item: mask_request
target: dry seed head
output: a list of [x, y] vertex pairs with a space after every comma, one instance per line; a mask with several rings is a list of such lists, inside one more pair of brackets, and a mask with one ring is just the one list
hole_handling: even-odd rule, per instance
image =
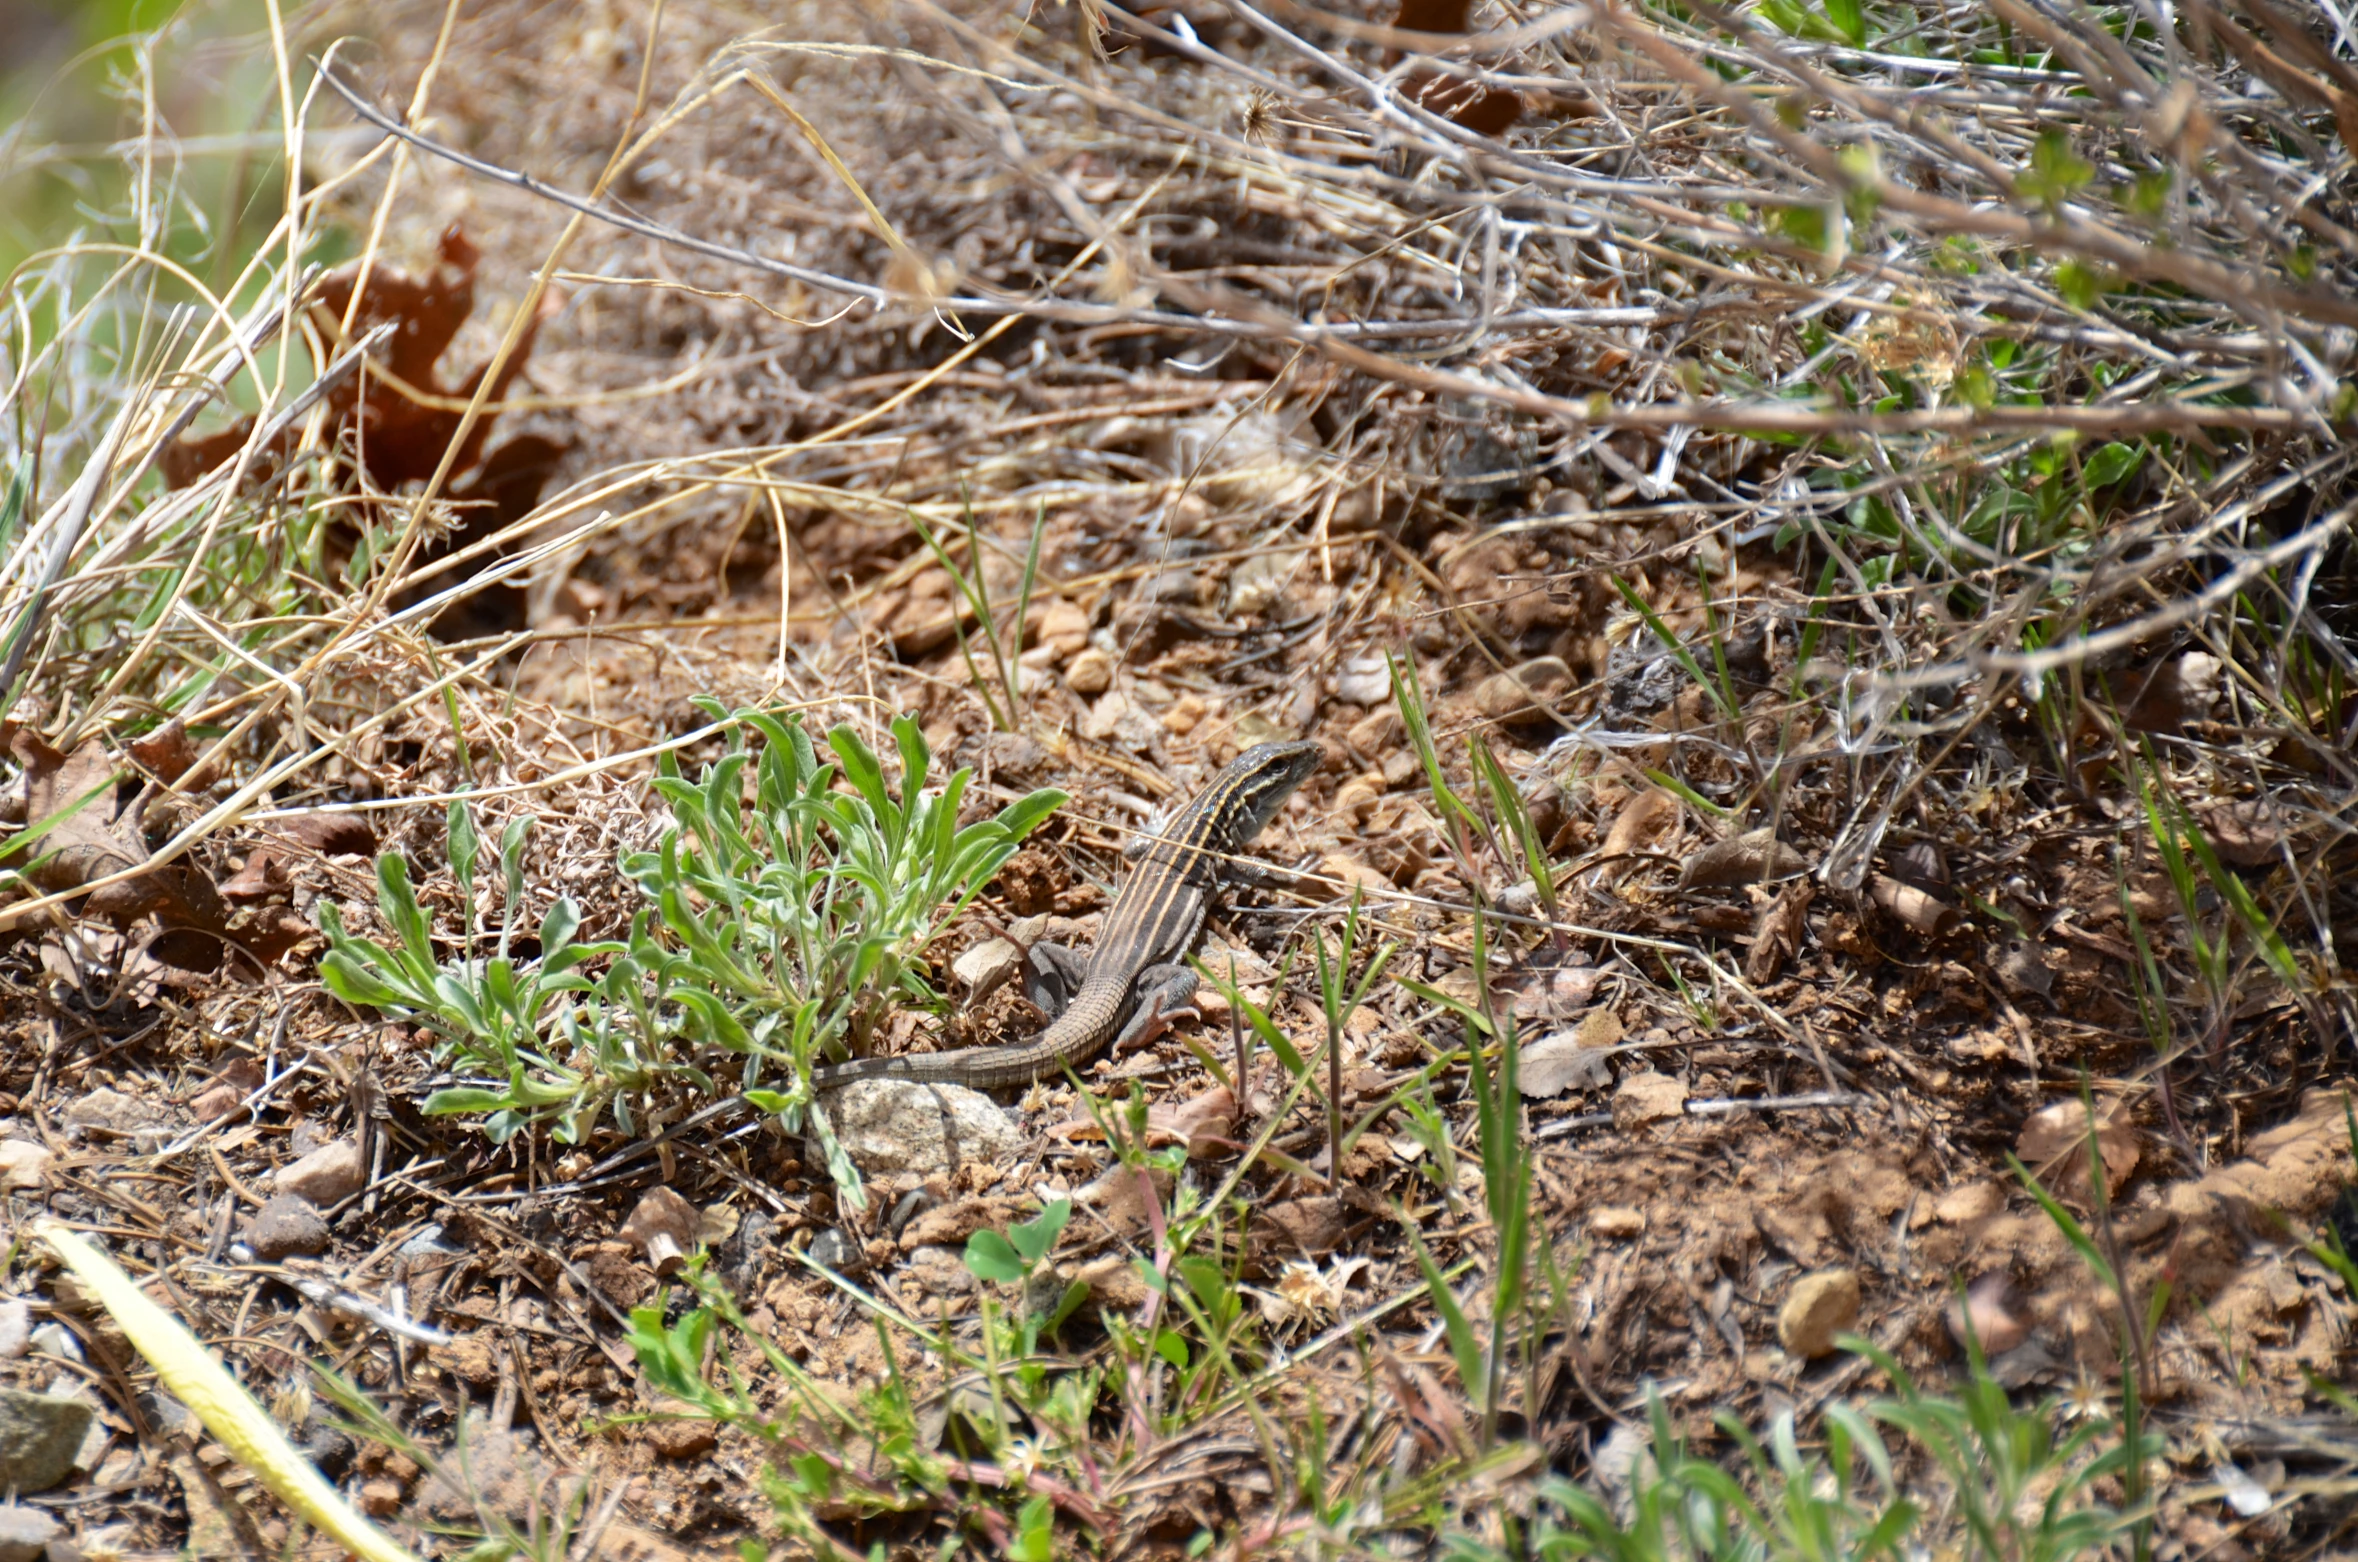
[[1239, 132], [1242, 140], [1274, 148], [1283, 137], [1278, 115], [1280, 100], [1276, 94], [1264, 88], [1256, 88], [1247, 98], [1240, 115]]

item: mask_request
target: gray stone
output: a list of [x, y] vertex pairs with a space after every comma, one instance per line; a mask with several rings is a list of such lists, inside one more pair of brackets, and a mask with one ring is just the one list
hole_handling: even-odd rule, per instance
[[[1023, 1149], [1024, 1137], [1006, 1113], [984, 1094], [963, 1086], [881, 1078], [855, 1081], [826, 1095], [823, 1104], [840, 1144], [864, 1174], [911, 1172], [921, 1176], [951, 1172], [967, 1162], [1000, 1167], [1012, 1163]], [[813, 1146], [805, 1161], [822, 1165], [824, 1156]]]
[[939, 1244], [925, 1244], [910, 1250], [899, 1273], [901, 1281], [933, 1296], [954, 1299], [974, 1294], [978, 1280], [965, 1263], [963, 1248]]
[[14, 1389], [0, 1389], [0, 1487], [22, 1493], [47, 1490], [71, 1474], [77, 1455], [93, 1421], [93, 1406], [82, 1399], [34, 1394]]
[[86, 1357], [78, 1338], [61, 1323], [50, 1321], [33, 1328], [28, 1335], [28, 1344], [33, 1351], [56, 1359], [83, 1362]]
[[293, 1255], [315, 1255], [325, 1250], [330, 1242], [329, 1228], [318, 1210], [306, 1200], [289, 1194], [277, 1194], [267, 1200], [245, 1225], [242, 1239], [258, 1261], [274, 1263]]
[[160, 1387], [140, 1394], [137, 1399], [142, 1412], [153, 1427], [167, 1438], [202, 1435], [193, 1413], [177, 1398]]
[[995, 773], [1016, 777], [1028, 777], [1043, 770], [1053, 757], [1048, 749], [1036, 739], [1027, 734], [993, 732], [986, 737], [983, 745]]
[[356, 1143], [339, 1138], [278, 1169], [273, 1182], [275, 1192], [300, 1197], [320, 1208], [330, 1207], [359, 1192], [366, 1183], [366, 1167]]
[[838, 1273], [850, 1272], [861, 1265], [864, 1254], [860, 1246], [852, 1241], [839, 1228], [827, 1228], [815, 1237], [809, 1249], [809, 1256], [813, 1262]]
[[169, 1132], [166, 1111], [154, 1103], [107, 1087], [90, 1092], [67, 1104], [61, 1116], [69, 1128], [127, 1138], [144, 1135], [162, 1135]]
[[0, 1506], [0, 1562], [33, 1562], [43, 1555], [50, 1542], [61, 1535], [61, 1527], [56, 1519], [43, 1510], [11, 1503]]

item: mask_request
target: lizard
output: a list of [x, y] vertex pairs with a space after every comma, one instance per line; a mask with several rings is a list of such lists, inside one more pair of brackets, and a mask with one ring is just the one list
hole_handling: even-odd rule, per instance
[[1288, 798], [1321, 763], [1322, 751], [1314, 742], [1256, 744], [1235, 758], [1155, 836], [1103, 922], [1091, 960], [1059, 944], [1034, 944], [1026, 990], [1052, 1016], [1050, 1025], [1030, 1042], [919, 1054], [868, 1057], [813, 1069], [813, 1085], [824, 1091], [861, 1079], [883, 1078], [994, 1089], [1023, 1085], [1091, 1060], [1112, 1041], [1127, 1046], [1154, 1031], [1194, 994], [1198, 978], [1181, 962], [1201, 928], [1222, 862], [1249, 846]]

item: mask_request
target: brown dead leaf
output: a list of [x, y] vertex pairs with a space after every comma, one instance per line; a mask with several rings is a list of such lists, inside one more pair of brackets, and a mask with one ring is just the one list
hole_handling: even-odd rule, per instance
[[1773, 828], [1762, 827], [1704, 847], [1683, 861], [1678, 885], [1683, 889], [1735, 887], [1794, 877], [1808, 871], [1808, 862], [1798, 851], [1776, 838]]
[[1509, 128], [1524, 114], [1527, 104], [1515, 91], [1432, 71], [1414, 71], [1402, 81], [1402, 94], [1425, 109], [1476, 133], [1495, 137]]
[[[1528, 105], [1513, 91], [1427, 69], [1411, 72], [1402, 83], [1402, 94], [1427, 110], [1482, 135], [1496, 136], [1514, 124]], [[1443, 34], [1463, 34], [1467, 28], [1470, 0], [1403, 0], [1392, 24], [1401, 30]], [[1388, 63], [1398, 61], [1398, 51], [1390, 52]]]
[[1624, 861], [1617, 861], [1645, 847], [1679, 816], [1679, 804], [1671, 794], [1658, 788], [1651, 788], [1630, 798], [1618, 812], [1600, 849], [1600, 856], [1607, 860], [1607, 877], [1618, 880], [1630, 866]]
[[[380, 264], [372, 268], [351, 325], [355, 338], [387, 323], [395, 327], [377, 359], [333, 387], [326, 398], [330, 446], [353, 454], [340, 470], [346, 485], [384, 494], [433, 477], [451, 451], [444, 491], [467, 518], [429, 550], [436, 557], [456, 550], [529, 512], [566, 446], [540, 434], [525, 434], [486, 451], [499, 414], [487, 409], [462, 431], [465, 404], [482, 388], [485, 402], [496, 410], [529, 362], [540, 326], [562, 307], [557, 289], [548, 290], [495, 374], [489, 361], [448, 382], [439, 371], [440, 360], [473, 311], [478, 250], [456, 223], [441, 234], [438, 262], [422, 279]], [[249, 416], [225, 430], [165, 446], [158, 463], [171, 487], [185, 488], [235, 456], [256, 432]], [[322, 279], [309, 302], [310, 319], [324, 337], [338, 341], [362, 271], [356, 262]], [[275, 448], [261, 452], [246, 475], [250, 483], [268, 482], [289, 458], [297, 432], [290, 430]]]
[[1799, 950], [1806, 930], [1806, 913], [1815, 893], [1815, 882], [1805, 878], [1793, 882], [1760, 911], [1754, 927], [1752, 944], [1743, 967], [1746, 980], [1756, 986], [1772, 982]]
[[1348, 1220], [1342, 1201], [1330, 1195], [1277, 1201], [1254, 1211], [1248, 1230], [1248, 1242], [1256, 1263], [1265, 1266], [1277, 1258], [1321, 1259], [1333, 1253], [1347, 1236]]
[[[178, 784], [200, 757], [198, 749], [190, 742], [183, 721], [175, 716], [162, 727], [129, 743], [129, 750], [134, 760], [167, 785]], [[190, 789], [206, 784], [214, 773], [209, 766], [207, 772], [189, 780]]]
[[220, 887], [224, 898], [233, 901], [256, 901], [287, 892], [292, 883], [279, 857], [269, 847], [261, 847], [251, 853], [238, 873]]
[[2213, 805], [2201, 810], [2198, 817], [2207, 840], [2220, 859], [2239, 868], [2261, 868], [2280, 861], [2282, 847], [2297, 831], [2296, 815], [2272, 799], [2263, 797]]
[[[1147, 1137], [1150, 1148], [1184, 1144], [1193, 1158], [1208, 1158], [1239, 1149], [1233, 1137], [1237, 1109], [1234, 1094], [1225, 1086], [1218, 1086], [1177, 1103], [1158, 1103], [1148, 1107]], [[1066, 1120], [1049, 1131], [1068, 1142], [1105, 1142], [1106, 1132], [1096, 1118], [1084, 1116]]]
[[230, 1061], [190, 1102], [191, 1115], [200, 1123], [216, 1122], [241, 1109], [243, 1101], [265, 1082], [261, 1065], [254, 1058], [238, 1057]]
[[1547, 1035], [1523, 1049], [1518, 1080], [1523, 1096], [1540, 1100], [1558, 1095], [1569, 1089], [1599, 1089], [1611, 1083], [1608, 1060], [1625, 1033], [1621, 1021], [1611, 1008], [1600, 1006], [1590, 1011], [1575, 1028]]
[[1498, 983], [1495, 991], [1513, 1006], [1517, 1015], [1534, 1020], [1551, 1021], [1568, 1019], [1585, 1009], [1592, 1002], [1603, 973], [1593, 965], [1562, 963], [1552, 945], [1541, 944], [1518, 969]]
[[1385, 1379], [1412, 1432], [1431, 1458], [1471, 1452], [1466, 1424], [1453, 1396], [1447, 1393], [1430, 1370], [1386, 1350], [1379, 1359]]
[[1234, 1137], [1238, 1106], [1233, 1092], [1227, 1086], [1216, 1086], [1173, 1106], [1151, 1108], [1148, 1117], [1150, 1140], [1158, 1133], [1169, 1133], [1175, 1142], [1185, 1143], [1190, 1158], [1207, 1159], [1241, 1149]]
[[1373, 893], [1389, 894], [1395, 886], [1388, 877], [1355, 858], [1337, 853], [1329, 853], [1322, 859], [1321, 871], [1346, 889], [1363, 888]]
[[[2091, 1203], [2087, 1150], [2090, 1121], [2088, 1107], [2076, 1098], [2045, 1106], [2026, 1120], [2018, 1140], [2017, 1155], [2052, 1192], [2083, 1207]], [[2096, 1147], [2110, 1198], [2135, 1170], [2140, 1158], [2140, 1136], [2125, 1106], [2116, 1101], [2097, 1104], [2095, 1111]]]

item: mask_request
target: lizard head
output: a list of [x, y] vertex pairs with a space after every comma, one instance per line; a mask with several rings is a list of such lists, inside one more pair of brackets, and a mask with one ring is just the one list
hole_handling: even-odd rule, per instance
[[1233, 842], [1240, 846], [1256, 838], [1291, 795], [1323, 762], [1323, 750], [1313, 742], [1262, 743], [1244, 751], [1213, 782], [1206, 795], [1224, 797], [1237, 827]]

